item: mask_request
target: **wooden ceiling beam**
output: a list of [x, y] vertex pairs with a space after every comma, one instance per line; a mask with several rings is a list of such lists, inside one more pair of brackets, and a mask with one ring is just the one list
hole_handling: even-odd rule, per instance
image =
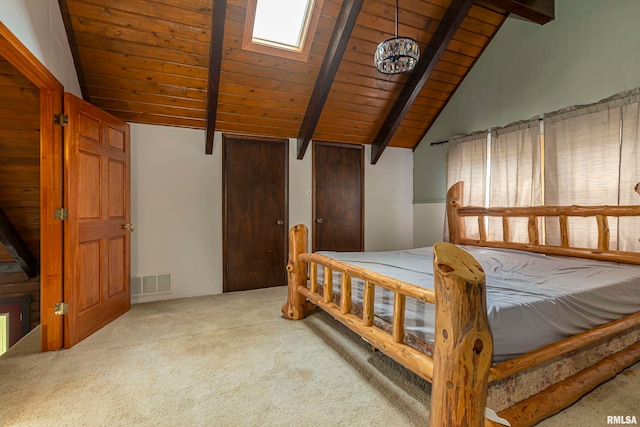
[[471, 8], [474, 2], [473, 0], [452, 0], [437, 28], [423, 52], [414, 71], [410, 76], [381, 127], [371, 147], [371, 164], [376, 164], [382, 153], [389, 143], [413, 103], [419, 95], [424, 85], [429, 78], [439, 60], [446, 49], [449, 42], [453, 37]]
[[297, 159], [302, 159], [314, 133], [335, 76], [364, 0], [344, 0], [320, 70], [302, 123], [297, 137]]
[[73, 60], [83, 99], [91, 103], [90, 94], [86, 81], [85, 75], [75, 35], [73, 28], [71, 16], [67, 2], [67, 0], [58, 0], [68, 41], [70, 46]]
[[28, 247], [3, 210], [0, 207], [0, 243], [4, 246], [20, 267], [30, 278], [36, 277], [39, 273], [38, 262], [36, 258], [31, 252]]
[[205, 152], [210, 155], [213, 154], [214, 139], [216, 122], [219, 86], [224, 34], [224, 28], [227, 0], [214, 0], [214, 5], [212, 13], [211, 42], [210, 40], [210, 57], [208, 81], [207, 92], [206, 133]]
[[481, 5], [484, 4], [493, 6], [506, 11], [519, 17], [532, 22], [543, 25], [555, 19], [555, 0], [484, 0], [477, 2]]

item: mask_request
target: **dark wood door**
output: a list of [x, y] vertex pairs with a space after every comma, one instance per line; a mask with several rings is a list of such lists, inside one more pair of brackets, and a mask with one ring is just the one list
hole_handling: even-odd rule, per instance
[[223, 236], [224, 292], [254, 289], [278, 286], [286, 284], [287, 241], [288, 217], [287, 212], [288, 140], [265, 140], [224, 136], [223, 141], [224, 211], [223, 218], [224, 238]]
[[65, 111], [69, 118], [69, 123], [65, 129], [65, 204], [68, 208], [68, 219], [64, 221], [65, 259], [64, 286], [65, 300], [68, 304], [68, 313], [65, 317], [65, 332], [64, 345], [68, 349], [130, 309], [130, 234], [132, 230], [130, 222], [130, 175], [129, 126], [122, 121], [70, 94], [65, 93]]
[[312, 246], [314, 251], [326, 250], [341, 251], [362, 251], [364, 247], [364, 151], [363, 146], [314, 142], [313, 147], [313, 183], [314, 193]]

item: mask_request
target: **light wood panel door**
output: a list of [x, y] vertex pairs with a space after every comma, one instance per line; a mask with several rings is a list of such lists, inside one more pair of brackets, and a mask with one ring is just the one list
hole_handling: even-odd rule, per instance
[[364, 247], [364, 148], [360, 145], [354, 145], [313, 142], [313, 222], [312, 245], [313, 251], [329, 250], [334, 251], [362, 251]]
[[224, 292], [272, 287], [286, 284], [287, 240], [287, 190], [288, 140], [263, 140], [251, 138], [226, 136], [223, 140], [224, 212], [223, 262], [224, 266]]
[[65, 93], [65, 112], [70, 120], [65, 130], [65, 204], [68, 208], [68, 219], [64, 221], [65, 255], [64, 293], [70, 312], [65, 316], [64, 333], [64, 345], [68, 349], [130, 309], [130, 304], [130, 175], [129, 126], [124, 122], [70, 94]]

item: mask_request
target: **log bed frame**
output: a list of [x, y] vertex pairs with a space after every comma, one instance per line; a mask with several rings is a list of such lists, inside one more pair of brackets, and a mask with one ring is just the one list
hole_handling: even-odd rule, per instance
[[[288, 299], [281, 309], [287, 319], [299, 320], [316, 307], [323, 309], [385, 354], [432, 384], [429, 426], [499, 426], [485, 417], [488, 385], [555, 358], [640, 325], [640, 313], [636, 313], [503, 362], [492, 364], [493, 340], [487, 315], [485, 275], [479, 263], [467, 252], [459, 248], [455, 244], [515, 249], [533, 252], [636, 264], [640, 264], [640, 253], [609, 250], [608, 217], [640, 216], [640, 206], [618, 206], [570, 207], [548, 206], [510, 208], [462, 207], [463, 183], [456, 183], [447, 193], [447, 213], [451, 243], [437, 243], [434, 247], [434, 291], [400, 281], [318, 254], [306, 253], [308, 234], [306, 225], [293, 226], [289, 232]], [[550, 386], [542, 391], [498, 412], [499, 416], [510, 422], [512, 426], [530, 426], [566, 408], [600, 384], [610, 379], [640, 359], [640, 341], [636, 341], [629, 346], [600, 360], [591, 366]], [[435, 305], [436, 319], [433, 358], [404, 343], [404, 309], [407, 296]], [[599, 235], [597, 249], [569, 247], [569, 217], [595, 217]], [[392, 332], [388, 333], [374, 325], [373, 303], [376, 286], [394, 292]], [[539, 243], [539, 217], [557, 217], [560, 225], [560, 246], [550, 246]], [[512, 217], [528, 217], [529, 243], [511, 242], [509, 221]], [[351, 290], [352, 276], [365, 281], [361, 317], [352, 313]], [[503, 241], [486, 241], [485, 217], [502, 217]], [[464, 217], [478, 217], [479, 239], [466, 238]], [[331, 272], [341, 272], [340, 301], [334, 302]], [[318, 290], [318, 265], [323, 266], [326, 278], [321, 294]]]

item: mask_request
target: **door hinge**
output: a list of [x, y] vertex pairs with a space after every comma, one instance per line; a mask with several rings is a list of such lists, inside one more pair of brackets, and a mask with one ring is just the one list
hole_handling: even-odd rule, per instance
[[68, 218], [68, 209], [66, 208], [56, 208], [54, 212], [54, 219], [59, 220], [67, 220]]
[[68, 314], [68, 304], [65, 302], [59, 302], [54, 304], [54, 314], [57, 315], [63, 315]]
[[56, 113], [54, 116], [54, 124], [57, 125], [64, 127], [68, 125], [69, 121], [68, 115], [66, 114]]

